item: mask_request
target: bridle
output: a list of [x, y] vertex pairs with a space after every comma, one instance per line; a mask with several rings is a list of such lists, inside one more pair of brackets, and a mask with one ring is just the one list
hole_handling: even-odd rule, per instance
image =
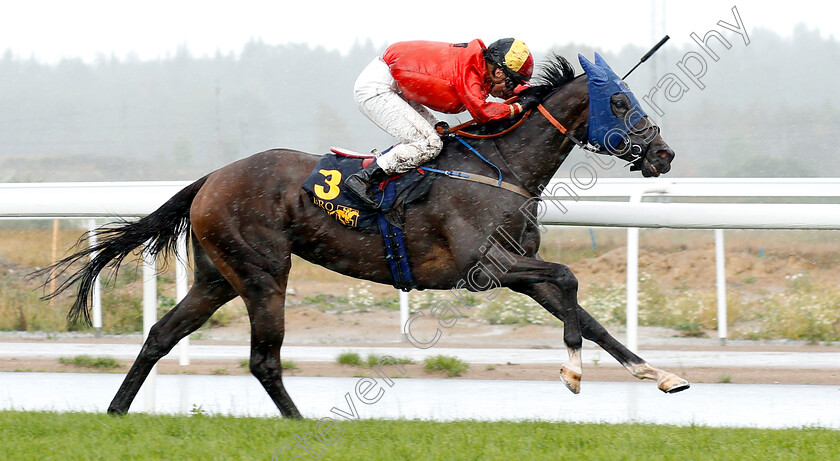
[[[509, 127], [497, 133], [489, 134], [477, 134], [464, 131], [464, 129], [478, 123], [473, 119], [453, 127], [448, 132], [472, 139], [490, 139], [500, 137], [513, 131], [525, 122], [532, 112], [532, 110], [528, 110], [522, 115], [519, 120]], [[581, 141], [577, 139], [540, 103], [536, 109], [562, 134], [575, 144], [582, 149], [594, 152], [598, 152], [597, 147]], [[504, 102], [509, 104], [517, 101], [519, 97], [515, 96]]]
[[[467, 127], [477, 124], [474, 119], [451, 128], [449, 132], [469, 139], [490, 139], [503, 136], [513, 131], [525, 122], [533, 111], [529, 110], [522, 115], [519, 120], [509, 127], [497, 133], [489, 134], [477, 134], [464, 131]], [[581, 141], [569, 132], [567, 128], [554, 117], [543, 104], [538, 104], [537, 109], [549, 123], [568, 139], [583, 150], [599, 154], [605, 150], [600, 146]], [[650, 146], [650, 141], [643, 146], [630, 140], [630, 152], [613, 152], [608, 147], [609, 154], [628, 162], [629, 165], [635, 165], [642, 162]], [[653, 135], [644, 139], [653, 139], [660, 131], [658, 126], [651, 124], [644, 130], [654, 129]], [[517, 101], [519, 97], [514, 97], [504, 102], [509, 103]], [[633, 128], [629, 132], [635, 134]]]
[[[644, 140], [651, 139], [646, 144], [635, 143], [629, 136], [625, 135], [629, 145], [623, 152], [615, 152], [608, 146], [604, 148], [597, 144], [592, 144], [579, 140], [542, 105], [538, 103], [537, 110], [558, 131], [570, 141], [583, 150], [599, 154], [606, 151], [612, 156], [625, 161], [632, 171], [641, 170], [646, 156], [652, 142], [659, 133], [659, 127], [651, 123], [640, 131], [633, 127], [626, 133], [641, 136]], [[473, 119], [450, 128], [448, 133], [472, 139], [491, 139], [506, 135], [519, 127], [526, 121], [534, 110], [528, 110], [514, 124], [497, 133], [489, 134], [475, 134], [463, 130], [478, 123]], [[520, 96], [514, 96], [504, 102], [508, 104], [518, 101]], [[649, 130], [653, 130], [653, 134], [649, 136], [642, 135], [642, 133]], [[439, 134], [443, 135], [442, 130], [438, 130]]]
[[[441, 135], [451, 136], [459, 141], [482, 160], [495, 168], [499, 174], [498, 178], [492, 178], [473, 173], [466, 173], [458, 171], [439, 170], [434, 168], [426, 167], [421, 168], [435, 173], [439, 173], [455, 179], [468, 180], [506, 189], [519, 195], [529, 198], [537, 197], [538, 195], [518, 185], [502, 181], [502, 171], [462, 138], [477, 139], [490, 139], [497, 138], [509, 133], [522, 125], [533, 111], [529, 110], [522, 115], [519, 120], [501, 132], [490, 134], [477, 134], [464, 131], [467, 127], [478, 124], [474, 119], [446, 130], [441, 126], [436, 126], [436, 131]], [[601, 154], [604, 150], [600, 146], [580, 141], [541, 104], [537, 104], [537, 109], [549, 123], [574, 144], [587, 151]], [[651, 142], [644, 146], [634, 143], [630, 139], [630, 148], [638, 153], [609, 153], [611, 155], [628, 162], [629, 165], [633, 165], [632, 169], [641, 169], [643, 161]], [[644, 130], [655, 129], [652, 139], [659, 133], [659, 128], [652, 124]], [[505, 102], [515, 102], [519, 97], [514, 97]], [[655, 172], [655, 167], [651, 166]]]

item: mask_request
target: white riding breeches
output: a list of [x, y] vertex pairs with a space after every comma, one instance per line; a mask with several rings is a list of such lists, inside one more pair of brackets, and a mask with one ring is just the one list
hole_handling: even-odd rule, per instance
[[404, 99], [401, 95], [388, 66], [380, 58], [376, 58], [363, 70], [355, 82], [354, 95], [360, 111], [379, 127], [402, 142], [377, 159], [377, 163], [387, 174], [398, 174], [417, 167], [440, 154], [443, 144], [433, 125], [437, 122], [435, 116], [426, 108], [418, 103]]

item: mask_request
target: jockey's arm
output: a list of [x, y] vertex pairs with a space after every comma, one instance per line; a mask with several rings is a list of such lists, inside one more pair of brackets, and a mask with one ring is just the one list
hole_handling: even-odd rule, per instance
[[463, 79], [462, 86], [458, 91], [466, 108], [477, 122], [482, 123], [507, 119], [517, 116], [522, 112], [522, 106], [517, 103], [510, 104], [492, 101], [487, 101], [489, 95], [484, 83], [478, 74], [470, 71]]

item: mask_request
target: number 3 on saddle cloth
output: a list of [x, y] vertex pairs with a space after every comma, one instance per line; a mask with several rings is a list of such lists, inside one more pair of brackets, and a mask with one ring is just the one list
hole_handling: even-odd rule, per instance
[[337, 148], [332, 148], [332, 153], [322, 156], [310, 175], [304, 182], [302, 187], [315, 205], [345, 226], [367, 233], [378, 233], [382, 235], [386, 259], [394, 279], [394, 286], [407, 292], [416, 286], [411, 276], [410, 268], [402, 231], [405, 206], [426, 197], [435, 175], [428, 174], [419, 168], [402, 174], [393, 176], [381, 182], [374, 196], [375, 201], [381, 204], [379, 209], [369, 207], [351, 192], [344, 188], [344, 179], [360, 170], [374, 161], [374, 157], [362, 155]]

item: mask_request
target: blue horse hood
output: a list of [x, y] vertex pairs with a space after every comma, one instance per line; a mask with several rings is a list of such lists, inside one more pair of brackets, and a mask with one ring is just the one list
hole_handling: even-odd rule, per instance
[[[588, 77], [589, 105], [588, 142], [593, 145], [600, 146], [602, 151], [607, 150], [615, 152], [628, 132], [638, 121], [647, 116], [635, 96], [624, 81], [616, 74], [599, 54], [595, 52], [595, 64], [591, 62], [579, 53], [579, 61]], [[630, 108], [625, 117], [619, 118], [613, 114], [610, 103], [610, 98], [617, 93], [623, 93], [629, 98]]]

